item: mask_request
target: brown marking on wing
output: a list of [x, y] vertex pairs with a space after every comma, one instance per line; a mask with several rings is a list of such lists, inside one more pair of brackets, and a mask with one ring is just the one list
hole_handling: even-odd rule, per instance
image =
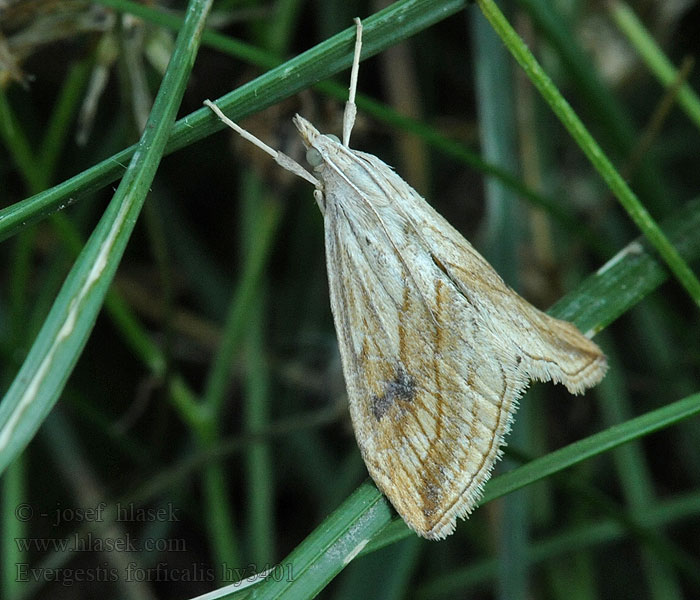
[[[448, 458], [442, 457], [434, 444], [440, 444], [443, 439], [445, 415], [443, 394], [442, 368], [440, 352], [444, 344], [444, 333], [440, 322], [436, 322], [433, 327], [432, 370], [435, 394], [434, 399], [434, 406], [436, 423], [435, 430], [431, 451], [422, 462], [421, 482], [417, 489], [421, 502], [421, 512], [427, 521], [431, 522], [434, 515], [439, 512], [442, 501], [442, 491], [444, 487], [445, 472], [442, 461]], [[434, 314], [438, 320], [441, 316], [445, 299], [442, 280], [438, 278], [435, 281], [435, 307]], [[438, 268], [443, 269], [439, 259], [430, 255]]]

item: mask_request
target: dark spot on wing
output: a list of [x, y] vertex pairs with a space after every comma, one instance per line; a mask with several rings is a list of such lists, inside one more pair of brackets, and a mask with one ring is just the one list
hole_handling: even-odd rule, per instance
[[373, 395], [371, 399], [371, 409], [374, 416], [377, 421], [380, 421], [383, 416], [387, 413], [392, 404], [392, 400], [385, 395], [381, 396]]
[[416, 392], [414, 379], [406, 373], [403, 366], [399, 365], [396, 370], [394, 379], [384, 383], [384, 392], [381, 396], [375, 395], [371, 398], [371, 409], [373, 414], [378, 422], [390, 409], [394, 405], [398, 402], [410, 402], [415, 398]]

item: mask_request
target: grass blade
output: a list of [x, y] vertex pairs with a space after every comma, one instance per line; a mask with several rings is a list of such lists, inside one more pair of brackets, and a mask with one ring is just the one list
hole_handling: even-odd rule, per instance
[[31, 439], [57, 400], [88, 338], [149, 189], [159, 163], [187, 82], [210, 3], [206, 0], [192, 0], [186, 23], [179, 35], [177, 45], [144, 132], [125, 175], [111, 202], [70, 272], [29, 353], [0, 406], [0, 473], [21, 452]]
[[558, 90], [521, 39], [492, 0], [479, 0], [479, 5], [483, 13], [558, 117], [584, 152], [635, 223], [655, 247], [679, 281], [700, 308], [700, 282], [688, 265], [669, 241], [649, 213], [626, 183]]
[[[557, 303], [549, 312], [573, 320], [579, 327], [601, 330], [604, 323], [608, 324], [661, 283], [669, 275], [641, 237], [588, 279], [577, 289]], [[488, 482], [481, 505], [613, 448], [700, 413], [700, 393], [689, 397], [617, 425], [544, 456]], [[292, 569], [297, 589], [314, 590], [333, 570], [336, 574], [345, 566], [347, 555], [335, 555], [335, 562], [330, 564], [328, 555], [316, 547], [321, 539], [352, 548], [351, 539], [343, 541], [343, 537], [354, 531], [352, 524], [362, 524], [363, 531], [381, 531], [361, 554], [369, 552], [409, 536], [413, 535], [400, 519], [391, 522], [391, 512], [379, 511], [370, 514], [365, 508], [365, 503], [375, 504], [383, 497], [368, 480], [355, 494], [363, 490], [364, 503], [345, 503], [295, 550], [283, 563]], [[689, 260], [700, 256], [700, 240], [694, 233], [700, 225], [700, 200], [689, 205], [668, 224], [665, 228], [683, 256]], [[286, 594], [290, 590], [285, 581], [270, 580], [263, 581], [255, 590], [255, 597], [276, 598]], [[618, 292], [625, 290], [629, 282], [631, 289], [629, 296], [623, 294], [619, 304], [595, 302], [594, 298], [610, 298], [610, 288]], [[323, 577], [317, 578], [314, 564], [316, 560], [323, 561]], [[352, 537], [352, 542], [360, 543], [359, 537]], [[640, 272], [652, 274], [648, 277], [640, 276]], [[329, 531], [331, 525], [336, 527], [334, 534]], [[309, 580], [304, 584], [307, 573]], [[646, 283], [636, 285], [641, 280]], [[346, 514], [354, 510], [356, 514]]]
[[[645, 28], [630, 6], [624, 2], [617, 1], [611, 3], [609, 8], [612, 16], [620, 29], [627, 37], [651, 71], [664, 86], [668, 87], [673, 85], [678, 76], [678, 71], [665, 55]], [[684, 83], [679, 90], [677, 98], [680, 105], [697, 128], [700, 129], [700, 98], [688, 84]]]
[[[338, 34], [222, 97], [216, 103], [232, 119], [239, 120], [252, 113], [272, 105], [350, 66], [354, 39], [354, 27], [349, 27]], [[118, 179], [137, 149], [135, 144], [47, 191], [35, 195], [0, 211], [0, 241], [12, 235], [29, 223], [37, 221]], [[376, 54], [385, 48], [420, 31], [466, 6], [466, 0], [408, 0], [394, 4], [364, 21], [363, 58]], [[203, 107], [176, 122], [164, 151], [166, 155], [200, 140], [225, 127], [207, 108]]]

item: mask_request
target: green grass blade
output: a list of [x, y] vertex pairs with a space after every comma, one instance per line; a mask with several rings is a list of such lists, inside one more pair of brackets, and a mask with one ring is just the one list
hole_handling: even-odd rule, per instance
[[[282, 563], [293, 575], [293, 581], [278, 578], [265, 580], [254, 588], [251, 598], [311, 598], [357, 554], [365, 554], [384, 546], [388, 538], [392, 541], [414, 535], [398, 517], [387, 530], [385, 539], [383, 529], [391, 522], [393, 513], [381, 493], [367, 480], [350, 498], [295, 549]], [[612, 427], [533, 461], [488, 482], [481, 505], [600, 454], [700, 413], [700, 394], [696, 394]], [[378, 533], [377, 538], [368, 544], [369, 537]]]
[[[359, 92], [356, 99], [359, 113], [371, 116], [388, 125], [411, 132], [441, 152], [494, 177], [523, 197], [535, 204], [542, 207], [564, 227], [582, 237], [603, 256], [611, 254], [609, 242], [603, 239], [573, 215], [568, 208], [555, 199], [545, 197], [524, 185], [519, 178], [497, 165], [484, 161], [478, 153], [465, 147], [462, 143], [447, 138], [431, 126], [405, 115], [386, 105]], [[265, 68], [275, 68], [282, 62], [269, 52], [213, 31], [206, 31], [203, 36], [202, 44], [254, 65]], [[178, 16], [127, 0], [101, 0], [102, 4], [120, 11], [131, 13], [148, 22], [177, 31], [181, 25], [181, 20]], [[316, 89], [343, 102], [347, 100], [347, 86], [331, 81], [322, 81], [316, 85]], [[619, 124], [620, 118], [612, 118], [610, 123]], [[261, 95], [267, 91], [261, 86]], [[3, 235], [0, 228], [0, 240]]]
[[[600, 330], [603, 323], [609, 323], [660, 284], [669, 275], [641, 237], [553, 307], [550, 313], [572, 319], [578, 326], [587, 329]], [[487, 483], [482, 504], [625, 443], [682, 420], [700, 412], [700, 394], [692, 396], [613, 427], [547, 455]], [[346, 524], [354, 519], [364, 527], [378, 531], [387, 526], [385, 530], [369, 543], [368, 549], [377, 549], [412, 534], [399, 518], [390, 524], [391, 516], [385, 512], [372, 513], [371, 517], [358, 505], [343, 504], [335, 513], [339, 527], [333, 535], [340, 536], [353, 529]], [[296, 579], [309, 577], [308, 590], [315, 590], [323, 578], [317, 580], [311, 564], [299, 563], [300, 559], [325, 561], [324, 573], [343, 569], [345, 556], [337, 557], [333, 569], [328, 564], [329, 557], [322, 553], [314, 554], [320, 530], [330, 536], [326, 522], [298, 547], [284, 564], [294, 565], [295, 584], [306, 590], [304, 584]], [[700, 240], [696, 234], [700, 223], [700, 200], [690, 204], [665, 226], [667, 231], [683, 256], [690, 260], [700, 256]], [[270, 580], [260, 584], [260, 597], [270, 598], [281, 597], [288, 589], [284, 582]], [[366, 502], [376, 502], [383, 496], [368, 482], [364, 485], [374, 488], [376, 498], [368, 494]], [[621, 295], [620, 301], [595, 301], [602, 298], [615, 298], [615, 294]], [[358, 510], [354, 516], [341, 514], [351, 510]], [[632, 289], [629, 295], [622, 293], [629, 284]], [[340, 537], [335, 537], [335, 543], [339, 543]], [[371, 518], [372, 524], [365, 522]]]
[[[640, 237], [612, 259], [605, 267], [582, 283], [579, 287], [556, 304], [549, 312], [563, 318], [572, 319], [579, 327], [595, 329], [608, 324], [660, 285], [669, 276], [667, 271], [644, 239]], [[698, 397], [694, 396], [625, 423], [622, 429], [608, 430], [559, 451], [553, 464], [547, 456], [534, 463], [536, 467], [526, 465], [489, 483], [484, 501], [494, 498], [568, 466], [585, 458], [677, 421], [697, 412]], [[700, 227], [700, 200], [690, 203], [664, 224], [664, 229], [684, 257], [690, 261], [700, 257], [700, 237], [696, 235]], [[165, 488], [176, 484], [176, 479], [188, 477], [202, 467], [203, 460], [193, 460], [191, 464], [175, 466], [170, 473], [162, 473], [165, 480], [136, 495], [141, 502], [154, 497]], [[363, 554], [411, 535], [401, 520], [393, 520], [381, 533], [368, 544]], [[344, 515], [343, 519], [359, 520], [367, 517], [364, 505], [348, 502], [336, 511], [356, 511], [354, 515]], [[382, 495], [367, 481], [363, 494], [366, 502], [378, 500]], [[390, 520], [390, 516], [376, 512], [373, 528], [378, 530]], [[245, 444], [245, 440], [236, 440], [226, 452], [240, 451]], [[217, 597], [233, 597], [233, 591], [219, 590], [222, 595]], [[336, 520], [335, 523], [347, 524], [347, 520]], [[598, 298], [613, 298], [607, 302]], [[288, 561], [283, 561], [282, 566], [286, 568]], [[369, 491], [374, 490], [376, 498]]]
[[[584, 332], [596, 332], [601, 330], [636, 304], [669, 277], [668, 271], [644, 237], [640, 236], [622, 249], [595, 273], [582, 282], [576, 289], [552, 306], [548, 312], [558, 318], [573, 321]], [[663, 229], [682, 257], [690, 263], [700, 258], [700, 199], [690, 202], [670, 218], [662, 223]]]
[[81, 94], [84, 89], [89, 76], [90, 61], [84, 60], [71, 67], [56, 103], [49, 122], [46, 127], [46, 132], [43, 139], [37, 162], [42, 178], [38, 190], [45, 189], [53, 179], [57, 163], [61, 154], [67, 146], [66, 142], [70, 136], [73, 116], [79, 110]]
[[388, 502], [370, 481], [366, 481], [333, 513], [296, 548], [281, 564], [291, 574], [290, 578], [269, 578], [254, 589], [250, 597], [257, 599], [270, 599], [274, 598], [299, 599], [311, 598], [321, 591], [330, 580], [361, 551], [371, 538], [375, 535], [391, 520], [393, 512]]
[[246, 331], [246, 317], [258, 291], [281, 215], [280, 206], [268, 202], [261, 210], [262, 216], [256, 239], [252, 242], [241, 281], [230, 304], [223, 333], [223, 341], [217, 351], [208, 374], [203, 395], [203, 407], [214, 416], [220, 412], [230, 378], [230, 369], [235, 353], [239, 350], [241, 341]]
[[700, 393], [688, 397], [619, 424], [548, 454], [501, 476], [496, 478], [487, 484], [482, 504], [578, 463], [608, 451], [632, 440], [640, 438], [700, 413]]
[[[478, 154], [465, 148], [463, 144], [447, 139], [425, 124], [400, 114], [383, 104], [360, 94], [357, 98], [358, 110], [386, 123], [412, 132], [443, 153], [483, 171], [501, 181], [520, 195], [543, 208], [567, 229], [584, 237], [597, 248], [599, 254], [606, 256], [611, 252], [608, 243], [595, 234], [555, 200], [543, 197], [525, 186], [516, 177], [499, 167], [483, 161]], [[27, 224], [36, 221], [117, 179], [134, 151], [132, 146], [72, 178], [48, 190], [0, 211], [0, 240], [7, 238]], [[295, 72], [295, 65], [306, 53], [279, 66], [279, 62], [269, 53], [214, 32], [206, 31], [203, 37], [203, 43], [258, 66], [278, 67], [274, 72], [284, 79], [284, 72]], [[168, 154], [208, 136], [214, 130], [206, 112], [197, 111], [176, 123], [166, 150]], [[119, 10], [126, 11], [155, 24], [177, 30], [181, 25], [181, 18], [126, 0], [103, 0], [103, 4]], [[268, 73], [247, 84], [245, 88], [255, 90], [259, 96], [254, 99], [262, 107], [268, 106], [274, 80]], [[225, 97], [236, 99], [224, 109], [235, 119], [244, 118], [252, 109], [238, 109], [238, 100], [249, 97], [241, 87]], [[347, 98], [347, 87], [330, 81], [318, 83], [318, 89], [343, 101]], [[319, 72], [318, 78], [330, 77], [333, 73], [325, 68], [323, 55], [315, 54], [307, 57]], [[376, 24], [377, 36], [381, 39], [386, 33], [386, 22]], [[396, 42], [397, 30], [390, 28], [392, 41], [385, 46]], [[400, 35], [405, 36], [415, 34], [413, 27]], [[369, 18], [365, 23], [365, 33], [373, 24]], [[305, 78], [302, 88], [314, 82]], [[206, 131], [197, 129], [204, 125], [209, 127]], [[348, 66], [352, 56], [347, 52]], [[277, 97], [278, 101], [292, 93]], [[437, 10], [438, 6], [431, 6], [429, 10]], [[448, 5], [449, 12], [457, 9]], [[396, 7], [389, 8], [394, 13]], [[224, 106], [223, 99], [218, 104]]]
[[[650, 466], [644, 455], [642, 444], [636, 442], [622, 446], [611, 454], [613, 459], [624, 497], [626, 511], [633, 520], [630, 530], [634, 532], [633, 525], [645, 523], [637, 519], [636, 515], [643, 514], [648, 508], [658, 502]], [[613, 425], [625, 422], [633, 415], [631, 394], [629, 390], [629, 381], [625, 378], [622, 363], [613, 344], [606, 344], [609, 370], [596, 393], [600, 412], [606, 425]], [[682, 595], [676, 574], [665, 560], [659, 560], [664, 551], [658, 548], [668, 547], [669, 541], [664, 531], [648, 531], [662, 542], [654, 548], [647, 547], [642, 550], [643, 571], [650, 597], [656, 600], [674, 600]]]
[[11, 464], [0, 483], [0, 521], [3, 533], [0, 545], [2, 549], [0, 563], [0, 571], [2, 575], [0, 582], [0, 589], [3, 598], [13, 599], [19, 596], [22, 584], [17, 577], [17, 565], [27, 561], [27, 553], [19, 550], [16, 540], [27, 537], [28, 525], [21, 511], [27, 508], [27, 457], [20, 457]]
[[[529, 564], [534, 565], [569, 554], [572, 550], [595, 549], [604, 544], [619, 542], [629, 535], [628, 529], [618, 520], [610, 518], [589, 521], [534, 542], [526, 558]], [[469, 588], [482, 584], [497, 577], [498, 558], [488, 558], [427, 581], [416, 590], [416, 598], [422, 599], [455, 597]], [[636, 516], [639, 522], [651, 528], [667, 525], [683, 519], [692, 519], [697, 513], [700, 506], [700, 492], [696, 491], [668, 500], [657, 502]], [[369, 544], [366, 551], [372, 551]]]
[[[611, 15], [620, 29], [637, 51], [649, 69], [665, 87], [670, 87], [677, 81], [678, 71], [662, 51], [628, 4], [616, 0], [609, 5]], [[688, 84], [684, 83], [678, 92], [677, 101], [697, 128], [700, 129], [700, 98]]]
[[[544, 197], [526, 186], [511, 173], [497, 165], [484, 161], [478, 153], [465, 147], [462, 143], [447, 138], [431, 126], [405, 115], [386, 105], [359, 92], [356, 98], [358, 111], [393, 127], [411, 132], [444, 154], [482, 171], [498, 180], [534, 204], [541, 206], [565, 228], [584, 238], [603, 256], [608, 256], [611, 252], [609, 243], [596, 234], [556, 200]], [[265, 68], [275, 68], [282, 62], [269, 52], [213, 31], [204, 31], [202, 44], [254, 65]], [[128, 12], [156, 25], [178, 31], [182, 21], [178, 16], [127, 0], [101, 0], [102, 4], [124, 12]], [[343, 102], [347, 100], [347, 86], [331, 81], [322, 81], [316, 85], [316, 89]]]
[[[0, 90], [0, 136], [9, 152], [13, 161], [24, 178], [28, 188], [33, 191], [36, 182], [42, 179], [30, 145], [11, 108], [4, 90]], [[2, 228], [3, 214], [7, 208], [0, 212], [0, 228]]]
[[[216, 102], [232, 119], [239, 120], [252, 113], [261, 110], [295, 94], [300, 91], [349, 67], [351, 63], [355, 31], [354, 27], [349, 27], [340, 33], [224, 96]], [[48, 190], [26, 199], [0, 211], [0, 241], [12, 235], [27, 224], [38, 220], [119, 178], [136, 150], [134, 145]], [[364, 21], [364, 34], [363, 57], [371, 56], [463, 8], [467, 0], [408, 0], [394, 4]], [[204, 138], [226, 126], [204, 107], [178, 121], [172, 129], [164, 154], [169, 154]]]
[[193, 64], [210, 1], [192, 0], [190, 10], [142, 137], [136, 149], [126, 174], [109, 206], [74, 265], [18, 374], [0, 406], [0, 473], [20, 453], [35, 433], [57, 400], [88, 338], [149, 189], [162, 155]]
[[[518, 0], [518, 4], [529, 16], [542, 37], [556, 54], [567, 83], [572, 86], [572, 90], [581, 106], [585, 108], [587, 115], [596, 125], [597, 134], [604, 146], [610, 148], [615, 157], [625, 159], [637, 145], [640, 133], [628, 109], [609, 88], [588, 52], [582, 47], [569, 19], [565, 15], [566, 7], [544, 0]], [[642, 168], [637, 171], [634, 179], [638, 192], [648, 206], [655, 209], [673, 194], [666, 182], [656, 162], [647, 157], [642, 160]]]
[[[486, 160], [498, 165], [515, 176], [519, 175], [518, 136], [523, 131], [518, 127], [516, 106], [515, 79], [501, 76], [511, 68], [511, 58], [493, 29], [485, 19], [478, 18], [470, 20], [473, 39], [472, 46], [475, 58], [475, 78], [482, 154]], [[522, 271], [519, 250], [523, 243], [525, 230], [522, 226], [526, 213], [516, 194], [499, 180], [485, 178], [485, 215], [481, 227], [482, 253], [501, 276], [517, 291], [522, 291], [520, 277]], [[532, 512], [530, 508], [532, 499], [524, 490], [504, 499], [501, 507], [502, 523], [495, 541], [501, 560], [495, 595], [513, 600], [525, 600], [528, 596], [528, 581], [531, 577], [524, 556], [528, 551]], [[510, 434], [510, 442], [518, 447], [530, 447], [533, 431], [531, 425], [532, 403], [527, 403], [520, 408], [519, 417]], [[512, 465], [507, 457], [504, 469]]]
[[698, 306], [700, 306], [700, 282], [674, 246], [670, 242], [607, 157], [539, 64], [521, 39], [492, 0], [479, 0], [479, 5], [484, 15], [488, 19], [503, 41], [545, 99], [615, 195], [634, 222], [655, 247], [678, 280]]

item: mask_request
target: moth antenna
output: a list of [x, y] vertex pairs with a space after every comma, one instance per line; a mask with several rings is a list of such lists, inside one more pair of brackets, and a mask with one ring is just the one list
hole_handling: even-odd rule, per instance
[[360, 57], [362, 45], [362, 24], [360, 19], [356, 17], [354, 21], [356, 25], [356, 36], [353, 61], [351, 69], [351, 76], [349, 90], [349, 97], [346, 103], [343, 119], [343, 145], [349, 147], [350, 136], [354, 125], [357, 112], [357, 108], [355, 102], [359, 68]]
[[321, 185], [319, 181], [301, 165], [285, 154], [270, 147], [261, 140], [249, 132], [242, 128], [226, 116], [211, 100], [206, 100], [202, 103], [210, 108], [216, 114], [220, 120], [236, 132], [242, 137], [262, 150], [272, 157], [280, 166], [311, 183], [318, 189]]

